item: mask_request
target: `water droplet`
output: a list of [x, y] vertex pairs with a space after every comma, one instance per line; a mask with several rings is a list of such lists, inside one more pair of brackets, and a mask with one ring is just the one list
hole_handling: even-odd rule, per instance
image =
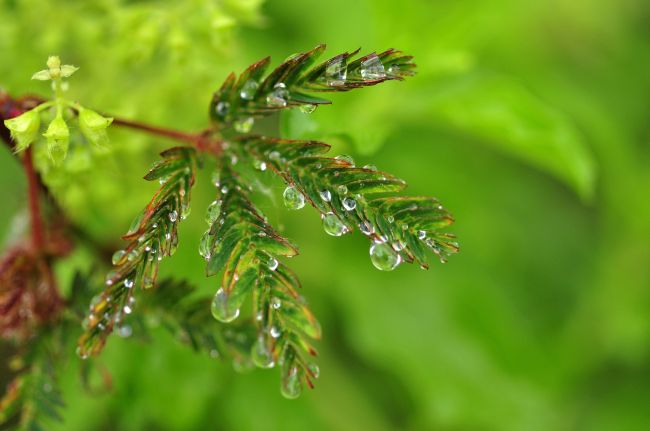
[[395, 241], [397, 242], [393, 242], [392, 245], [393, 249], [398, 252], [403, 250], [405, 248], [404, 244], [400, 241]]
[[389, 271], [395, 269], [401, 261], [400, 255], [390, 246], [384, 243], [375, 243], [370, 248], [370, 255], [373, 265], [378, 269], [384, 271]]
[[132, 313], [132, 309], [129, 305], [125, 305], [123, 308], [123, 312], [126, 314], [130, 314]]
[[355, 165], [355, 162], [352, 156], [343, 154], [335, 157], [335, 160], [337, 160], [345, 162], [351, 166], [352, 167], [356, 166]]
[[224, 185], [220, 190], [222, 194], [227, 194], [229, 190], [229, 188], [228, 187]]
[[119, 337], [123, 338], [127, 338], [131, 336], [133, 332], [132, 327], [129, 325], [120, 325], [117, 329], [117, 333]]
[[333, 86], [337, 86], [344, 85], [347, 75], [347, 61], [346, 57], [340, 57], [335, 59], [328, 64], [326, 68], [325, 75], [328, 85]]
[[422, 230], [419, 230], [417, 233], [418, 239], [423, 240], [426, 238], [426, 231]]
[[217, 218], [218, 218], [221, 213], [221, 208], [222, 204], [220, 200], [215, 200], [207, 207], [205, 219], [208, 225], [212, 225]]
[[320, 372], [319, 366], [313, 363], [309, 363], [307, 367], [311, 375], [315, 378], [319, 378]]
[[272, 352], [267, 344], [266, 340], [263, 336], [259, 336], [257, 340], [252, 349], [251, 358], [255, 365], [261, 368], [270, 368], [274, 367], [275, 363]]
[[284, 203], [287, 208], [291, 210], [299, 210], [305, 206], [305, 199], [303, 195], [294, 187], [291, 186], [286, 188], [283, 194]]
[[178, 213], [175, 209], [168, 214], [169, 219], [172, 223], [177, 221], [178, 217]]
[[117, 250], [112, 256], [112, 264], [114, 265], [118, 265], [122, 260], [126, 254], [127, 253], [123, 250]]
[[388, 223], [391, 223], [391, 225], [394, 221], [394, 216], [390, 215], [387, 218]]
[[363, 165], [363, 170], [364, 169], [372, 171], [377, 171], [378, 169], [375, 165], [369, 164], [364, 166]]
[[105, 280], [105, 284], [108, 286], [109, 286], [113, 285], [114, 281], [115, 280], [119, 278], [119, 273], [115, 271], [110, 271], [106, 276]]
[[298, 369], [294, 366], [287, 372], [283, 372], [283, 375], [281, 387], [281, 392], [284, 397], [290, 399], [294, 399], [300, 396], [302, 389], [302, 385], [300, 381], [300, 374], [298, 373]]
[[269, 159], [275, 161], [281, 161], [281, 155], [278, 151], [274, 150], [269, 153]]
[[269, 269], [269, 270], [274, 271], [278, 268], [279, 264], [278, 260], [273, 257], [270, 257], [267, 264]]
[[385, 70], [383, 65], [377, 54], [373, 53], [361, 62], [360, 69], [360, 73], [363, 79], [369, 80], [373, 80], [380, 79], [385, 77]]
[[239, 308], [236, 308], [230, 305], [228, 295], [223, 288], [220, 288], [215, 295], [212, 302], [211, 307], [211, 311], [214, 318], [222, 322], [226, 323], [230, 322], [234, 320], [239, 316], [240, 312]]
[[259, 170], [262, 171], [266, 171], [267, 168], [267, 164], [263, 161], [256, 159], [254, 159], [253, 164], [254, 168]]
[[266, 99], [267, 105], [274, 107], [286, 107], [288, 102], [289, 94], [284, 83], [277, 83], [272, 91], [268, 95]]
[[330, 202], [331, 200], [331, 192], [328, 190], [326, 189], [321, 191], [320, 190], [319, 194], [322, 200], [326, 202]]
[[346, 226], [340, 220], [334, 213], [330, 212], [322, 216], [323, 227], [326, 233], [332, 236], [336, 236], [337, 237], [343, 235], [347, 230]]
[[353, 211], [356, 207], [356, 202], [353, 198], [347, 197], [343, 199], [342, 203], [345, 210], [349, 211]]
[[223, 118], [227, 116], [230, 106], [228, 102], [221, 101], [219, 102], [218, 102], [215, 108], [215, 111], [218, 117]]
[[272, 326], [270, 329], [269, 334], [270, 332], [271, 337], [275, 338], [279, 338], [281, 334], [281, 333], [280, 329], [276, 326]]
[[220, 187], [220, 173], [216, 170], [212, 172], [211, 176], [211, 180], [214, 186], [218, 188]]
[[260, 312], [257, 312], [255, 317], [256, 321], [260, 322], [262, 321], [264, 317], [264, 313], [262, 311], [258, 311]]
[[130, 289], [134, 286], [134, 280], [127, 278], [124, 281], [125, 288], [126, 287]]
[[277, 309], [281, 308], [281, 305], [282, 303], [280, 299], [276, 297], [273, 297], [271, 300], [271, 304], [272, 308], [277, 310]]
[[234, 154], [232, 154], [230, 158], [231, 164], [231, 165], [235, 166], [238, 162], [238, 157]]
[[212, 237], [210, 235], [210, 231], [208, 230], [202, 235], [199, 246], [199, 253], [205, 260], [209, 260], [211, 256]]
[[248, 117], [248, 118], [237, 120], [234, 124], [234, 128], [237, 132], [242, 133], [249, 133], [253, 126], [255, 121], [253, 117]]
[[254, 98], [259, 85], [256, 81], [252, 80], [247, 80], [245, 84], [242, 87], [240, 91], [240, 95], [242, 99], [247, 100], [253, 100]]
[[368, 222], [364, 221], [359, 224], [359, 228], [362, 233], [367, 236], [369, 236], [373, 234], [374, 233], [374, 229], [372, 225]]
[[304, 104], [299, 106], [301, 107], [299, 108], [301, 112], [306, 114], [310, 114], [314, 112], [318, 106], [317, 104]]

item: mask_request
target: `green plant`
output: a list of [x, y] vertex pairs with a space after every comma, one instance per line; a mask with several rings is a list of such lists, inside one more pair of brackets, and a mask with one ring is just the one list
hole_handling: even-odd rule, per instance
[[[436, 198], [396, 196], [407, 183], [370, 165], [357, 167], [350, 156], [325, 157], [330, 147], [324, 142], [274, 138], [250, 133], [256, 120], [293, 107], [307, 113], [331, 102], [321, 97], [322, 93], [348, 91], [414, 75], [413, 58], [393, 49], [356, 58], [358, 51], [341, 54], [317, 64], [316, 60], [326, 47], [321, 44], [309, 52], [292, 55], [269, 73], [270, 57], [253, 64], [240, 75], [229, 75], [210, 103], [211, 125], [198, 133], [189, 133], [101, 115], [65, 98], [66, 79], [78, 68], [61, 64], [57, 56], [48, 59], [48, 69], [35, 73], [34, 79], [53, 81], [54, 99], [3, 97], [4, 140], [23, 161], [30, 185], [31, 244], [8, 254], [3, 261], [0, 303], [4, 310], [1, 331], [20, 345], [41, 346], [27, 341], [32, 336], [62, 339], [69, 335], [68, 323], [78, 316], [78, 305], [93, 289], [94, 277], [77, 277], [70, 297], [62, 299], [51, 271], [52, 262], [67, 256], [66, 235], [83, 230], [66, 219], [59, 206], [50, 204], [46, 226], [40, 206], [40, 195], [47, 190], [33, 166], [32, 157], [51, 160], [44, 173], [64, 169], [71, 143], [75, 152], [106, 151], [108, 126], [124, 127], [179, 141], [185, 145], [166, 149], [143, 179], [160, 183], [157, 192], [123, 237], [128, 245], [112, 254], [113, 269], [106, 275], [104, 288], [91, 299], [76, 353], [85, 360], [100, 353], [111, 332], [126, 335], [135, 330], [146, 331], [148, 317], [153, 316], [181, 340], [213, 356], [230, 356], [238, 367], [281, 368], [281, 393], [290, 399], [300, 395], [303, 385], [312, 386], [320, 371], [313, 361], [316, 351], [311, 343], [321, 337], [321, 328], [299, 291], [300, 281], [283, 260], [299, 253], [296, 246], [280, 234], [268, 221], [252, 198], [254, 171], [273, 171], [286, 185], [283, 201], [290, 210], [300, 210], [307, 202], [319, 212], [325, 232], [335, 237], [357, 230], [370, 239], [370, 261], [380, 270], [393, 270], [404, 261], [428, 268], [427, 251], [431, 251], [443, 262], [459, 249], [453, 235], [443, 231], [454, 219]], [[190, 299], [194, 289], [182, 282], [157, 281], [158, 267], [163, 258], [173, 255], [178, 245], [178, 224], [190, 214], [191, 191], [196, 181], [196, 171], [209, 159], [215, 159], [217, 167], [211, 179], [217, 196], [204, 213], [208, 228], [201, 239], [199, 254], [205, 259], [207, 277], [222, 275], [213, 299]], [[54, 412], [47, 404], [32, 403], [29, 399], [45, 397], [38, 391], [27, 392], [29, 379], [53, 379], [31, 352], [22, 356], [29, 365], [1, 404], [6, 412], [23, 403], [23, 425], [28, 426], [35, 407]], [[29, 305], [32, 318], [25, 322], [22, 311]], [[248, 300], [253, 311], [239, 317]], [[40, 139], [42, 118], [50, 122]], [[56, 355], [40, 354], [49, 363]], [[80, 135], [68, 125], [77, 122]], [[34, 286], [44, 291], [34, 296]], [[29, 298], [22, 304], [16, 298]]]

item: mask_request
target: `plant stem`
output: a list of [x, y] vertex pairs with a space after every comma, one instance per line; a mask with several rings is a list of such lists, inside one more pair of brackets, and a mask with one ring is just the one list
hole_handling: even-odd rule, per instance
[[190, 143], [195, 145], [203, 136], [199, 134], [192, 134], [176, 130], [159, 127], [135, 121], [118, 118], [114, 118], [112, 125], [139, 130], [147, 133], [165, 137]]
[[44, 234], [39, 201], [40, 181], [34, 169], [32, 153], [32, 149], [30, 146], [25, 152], [23, 159], [23, 164], [28, 184], [28, 200], [31, 225], [32, 245], [35, 252], [41, 252], [44, 247]]

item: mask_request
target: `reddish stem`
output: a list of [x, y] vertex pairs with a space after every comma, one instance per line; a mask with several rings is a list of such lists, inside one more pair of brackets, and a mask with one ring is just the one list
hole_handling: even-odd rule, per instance
[[23, 164], [28, 184], [28, 199], [31, 224], [32, 244], [34, 251], [38, 253], [42, 251], [44, 247], [44, 233], [40, 209], [39, 197], [40, 185], [39, 179], [33, 165], [32, 147], [29, 147], [25, 152], [23, 159]]
[[114, 118], [113, 125], [125, 127], [140, 130], [148, 133], [157, 135], [190, 143], [195, 145], [202, 139], [202, 135], [186, 133], [181, 131], [159, 127], [134, 121], [118, 118]]

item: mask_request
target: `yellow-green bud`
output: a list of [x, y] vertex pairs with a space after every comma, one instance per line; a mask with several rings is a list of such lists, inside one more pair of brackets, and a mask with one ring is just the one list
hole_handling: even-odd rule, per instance
[[48, 153], [50, 157], [55, 164], [59, 164], [64, 160], [67, 153], [69, 142], [69, 130], [67, 125], [62, 116], [57, 116], [49, 125], [47, 131], [43, 134], [47, 138], [48, 146]]
[[78, 118], [80, 129], [83, 134], [89, 142], [100, 147], [106, 145], [108, 142], [108, 138], [106, 130], [113, 120], [112, 118], [104, 117], [94, 111], [88, 109], [82, 108], [79, 113]]
[[30, 110], [14, 118], [4, 121], [5, 126], [10, 130], [12, 138], [16, 141], [16, 151], [18, 152], [23, 151], [35, 140], [39, 130], [40, 124], [40, 116], [38, 112], [34, 110]]

